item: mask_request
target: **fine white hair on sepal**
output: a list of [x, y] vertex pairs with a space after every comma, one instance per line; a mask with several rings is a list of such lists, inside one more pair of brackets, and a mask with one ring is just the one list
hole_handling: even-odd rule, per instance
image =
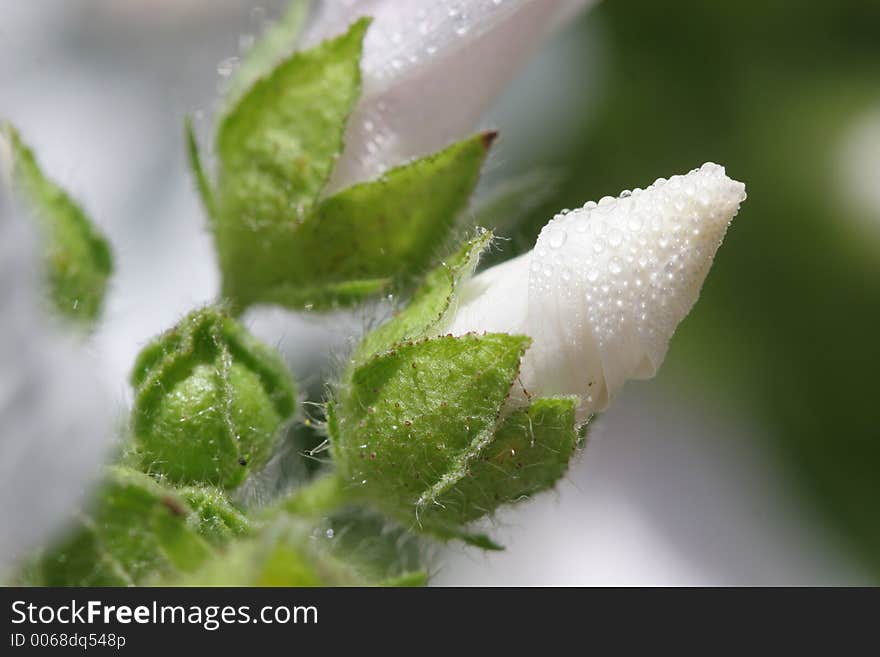
[[746, 197], [744, 185], [727, 177], [723, 167], [708, 162], [687, 174], [661, 178], [645, 189], [635, 189], [558, 214], [542, 229], [533, 251], [481, 273], [466, 284], [449, 330], [457, 335], [471, 331], [498, 331], [527, 334], [534, 339], [522, 362], [519, 396], [577, 394], [581, 398], [580, 419], [605, 408], [627, 379], [653, 377], [663, 361], [672, 335], [694, 304], [730, 222]]
[[91, 482], [97, 477], [115, 433], [115, 407], [99, 374], [100, 368], [85, 339], [76, 332], [70, 335], [49, 316], [49, 306], [37, 272], [39, 261], [32, 226], [10, 212], [8, 200], [0, 198], [0, 284], [0, 414], [0, 516], [4, 524], [0, 536], [0, 576], [7, 574], [31, 550], [51, 538], [70, 521], [73, 510], [82, 502]]
[[357, 182], [368, 180], [410, 159], [430, 154], [473, 132], [484, 112], [543, 40], [595, 0], [440, 0], [433, 2], [402, 2], [398, 0], [330, 0], [321, 3], [303, 38], [301, 47], [308, 47], [341, 32], [359, 16], [374, 18], [365, 38], [362, 65], [363, 80], [361, 97], [348, 123], [344, 150], [325, 192], [329, 194]]

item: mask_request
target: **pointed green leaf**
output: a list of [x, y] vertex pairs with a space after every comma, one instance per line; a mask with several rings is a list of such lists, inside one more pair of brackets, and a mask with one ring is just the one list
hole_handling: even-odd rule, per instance
[[60, 187], [43, 174], [32, 151], [25, 145], [16, 129], [6, 123], [2, 128], [2, 133], [9, 140], [13, 161], [13, 182], [39, 219], [46, 246], [46, 267], [51, 299], [60, 314], [84, 325], [93, 324], [100, 314], [113, 266], [110, 248], [106, 240], [75, 201]]
[[[531, 341], [528, 337], [502, 334], [488, 334], [483, 336], [441, 337], [403, 344], [355, 368], [334, 406], [330, 406], [328, 423], [333, 451], [340, 475], [357, 492], [391, 515], [410, 525], [419, 526], [419, 515], [467, 473], [470, 464], [493, 438], [498, 417], [519, 369], [520, 358]], [[430, 532], [436, 523], [439, 533], [448, 535], [449, 531], [433, 512], [427, 523], [420, 526]]]
[[269, 74], [278, 62], [291, 53], [308, 16], [311, 4], [310, 0], [293, 0], [282, 17], [268, 28], [264, 34], [253, 44], [243, 57], [240, 65], [230, 82], [224, 97], [224, 107], [232, 107], [257, 80]]
[[259, 253], [252, 255], [241, 270], [224, 269], [226, 294], [242, 305], [258, 302], [269, 302], [289, 307], [322, 309], [357, 302], [394, 281], [406, 280], [421, 274], [447, 240], [479, 179], [479, 173], [495, 134], [487, 133], [459, 142], [437, 153], [392, 170], [376, 181], [355, 185], [324, 200], [297, 223], [291, 216], [284, 229], [271, 233], [258, 228], [261, 239]]
[[[240, 292], [257, 293], [248, 284], [252, 267], [265, 273], [267, 264], [274, 265], [283, 258], [277, 242], [286, 242], [308, 213], [324, 185], [341, 150], [346, 120], [360, 94], [360, 59], [363, 37], [370, 20], [362, 19], [353, 24], [346, 34], [327, 41], [310, 50], [296, 53], [276, 67], [270, 75], [258, 80], [222, 120], [217, 133], [217, 152], [219, 163], [218, 196], [215, 208], [214, 228], [227, 295], [236, 299], [243, 298]], [[260, 263], [267, 253], [272, 263]]]
[[434, 506], [425, 509], [423, 519], [432, 513], [438, 513], [446, 519], [454, 517], [456, 524], [464, 524], [491, 514], [502, 504], [526, 499], [539, 492], [551, 488], [565, 473], [579, 440], [575, 416], [577, 398], [545, 398], [532, 400], [528, 407], [513, 411], [499, 426], [493, 439], [469, 465], [465, 476], [437, 496]]
[[478, 230], [477, 236], [468, 241], [426, 276], [424, 281], [415, 293], [407, 306], [388, 321], [369, 333], [360, 344], [354, 357], [355, 362], [363, 361], [373, 355], [390, 349], [400, 342], [427, 337], [431, 329], [441, 323], [452, 307], [455, 293], [459, 285], [472, 274], [482, 254], [488, 247], [494, 237], [490, 231]]
[[203, 204], [209, 216], [214, 216], [214, 195], [208, 175], [203, 166], [197, 137], [195, 133], [193, 122], [191, 116], [186, 116], [184, 127], [186, 137], [188, 161], [196, 182], [197, 189]]

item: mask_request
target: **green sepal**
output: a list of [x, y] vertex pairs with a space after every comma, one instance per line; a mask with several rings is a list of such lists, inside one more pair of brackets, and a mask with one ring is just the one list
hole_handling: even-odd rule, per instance
[[100, 316], [109, 280], [113, 270], [113, 259], [109, 243], [81, 208], [66, 191], [44, 175], [33, 152], [22, 140], [17, 130], [9, 124], [2, 124], [0, 131], [8, 140], [11, 148], [13, 183], [39, 221], [45, 245], [45, 265], [50, 296], [57, 313], [84, 326], [91, 326]]
[[579, 442], [576, 420], [577, 397], [533, 399], [527, 407], [514, 410], [502, 421], [495, 432], [493, 440], [482, 449], [478, 457], [469, 462], [467, 474], [436, 496], [434, 506], [426, 508], [422, 515], [423, 523], [433, 512], [445, 518], [453, 517], [456, 523], [465, 524], [491, 514], [502, 504], [528, 499], [535, 494], [553, 487], [564, 474]]
[[176, 326], [146, 346], [138, 357], [131, 377], [135, 392], [132, 420], [136, 460], [142, 469], [179, 484], [206, 483], [232, 488], [242, 482], [250, 469], [258, 468], [268, 460], [282, 427], [295, 411], [295, 388], [284, 363], [276, 352], [258, 341], [220, 308], [209, 307], [191, 313]]
[[237, 102], [256, 81], [270, 73], [277, 63], [292, 51], [308, 17], [311, 4], [311, 0], [292, 0], [283, 16], [269, 27], [266, 31], [245, 53], [239, 66], [225, 91], [223, 101], [224, 109], [234, 106]]
[[147, 583], [161, 577], [177, 573], [194, 571], [213, 555], [213, 548], [201, 534], [201, 519], [184, 498], [171, 489], [161, 485], [147, 475], [131, 469], [117, 466], [108, 468], [103, 482], [89, 510], [78, 515], [74, 526], [59, 543], [43, 555], [27, 569], [28, 584], [54, 586], [126, 586]]
[[433, 328], [441, 324], [454, 305], [455, 294], [460, 284], [472, 274], [481, 256], [491, 244], [493, 237], [491, 232], [479, 229], [477, 235], [468, 241], [427, 275], [407, 306], [388, 321], [369, 333], [360, 344], [353, 359], [358, 363], [377, 353], [388, 350], [400, 342], [419, 339], [430, 335]]
[[459, 142], [439, 152], [389, 171], [378, 180], [355, 185], [323, 200], [298, 222], [289, 214], [284, 225], [272, 221], [258, 230], [259, 235], [241, 236], [238, 243], [240, 250], [259, 249], [247, 258], [247, 266], [235, 271], [224, 268], [224, 293], [238, 304], [271, 303], [293, 308], [326, 309], [355, 303], [393, 284], [405, 283], [424, 272], [424, 266], [435, 258], [438, 248], [445, 244], [475, 187], [494, 133], [485, 133]]
[[251, 302], [266, 278], [284, 259], [283, 249], [298, 226], [306, 218], [327, 180], [342, 149], [346, 121], [360, 93], [360, 60], [363, 38], [370, 19], [357, 20], [342, 36], [324, 42], [313, 49], [295, 53], [281, 63], [267, 76], [257, 80], [221, 121], [217, 134], [218, 179], [213, 224], [226, 295], [240, 307]]
[[446, 536], [460, 531], [458, 517], [441, 518], [432, 507], [463, 477], [493, 438], [499, 415], [519, 370], [520, 359], [530, 343], [529, 337], [501, 334], [430, 338], [400, 345], [356, 367], [339, 391], [336, 403], [328, 406], [328, 430], [340, 477], [360, 495], [405, 524]]
[[[507, 361], [490, 358], [477, 369], [483, 375], [497, 367], [501, 378], [494, 390], [504, 389], [504, 395], [487, 395], [483, 385], [472, 380], [475, 369], [455, 353], [457, 349], [446, 350], [437, 344], [451, 345], [501, 337], [524, 341], [520, 349], [528, 347], [528, 339], [505, 334], [435, 338], [449, 313], [455, 311], [457, 287], [472, 271], [493, 236], [484, 231], [428, 275], [409, 306], [364, 338], [352, 359], [335, 398], [326, 407], [327, 428], [341, 476], [347, 483], [346, 494], [352, 498], [361, 495], [412, 527], [427, 531], [444, 540], [457, 539], [488, 550], [504, 549], [488, 537], [465, 529], [473, 520], [492, 515], [499, 506], [527, 498], [554, 485], [565, 472], [574, 450], [584, 439], [576, 427], [576, 397], [534, 399], [525, 407], [506, 408], [506, 397], [518, 371], [519, 355]], [[457, 441], [454, 437], [469, 420], [483, 416], [477, 430]], [[492, 406], [472, 413], [481, 394]], [[406, 369], [407, 361], [421, 379]], [[442, 450], [435, 450], [438, 442], [444, 443]]]
[[272, 73], [258, 79], [222, 119], [217, 133], [218, 179], [212, 190], [201, 166], [196, 143], [189, 130], [189, 153], [200, 191], [211, 216], [223, 280], [223, 295], [237, 312], [253, 304], [270, 303], [296, 309], [322, 310], [352, 305], [395, 286], [404, 286], [424, 273], [424, 268], [446, 242], [459, 214], [466, 207], [495, 133], [480, 134], [387, 172], [379, 180], [358, 184], [318, 200], [342, 147], [346, 120], [360, 93], [359, 59], [368, 19], [355, 22], [346, 34], [283, 60]]
[[360, 93], [360, 60], [363, 37], [371, 20], [362, 18], [354, 23], [345, 34], [324, 42], [311, 50], [297, 52], [277, 66], [272, 73], [256, 82], [222, 121], [217, 132], [217, 149], [223, 218], [235, 223], [255, 223], [288, 224], [297, 217], [297, 208], [306, 209], [313, 203], [329, 176], [341, 149], [346, 120]]
[[210, 179], [204, 167], [193, 122], [191, 116], [185, 116], [184, 129], [186, 141], [188, 161], [196, 183], [196, 187], [205, 209], [209, 216], [213, 216], [215, 211], [214, 193]]

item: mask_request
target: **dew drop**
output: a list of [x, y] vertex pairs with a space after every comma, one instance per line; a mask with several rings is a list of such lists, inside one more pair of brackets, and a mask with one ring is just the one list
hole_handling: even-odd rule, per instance
[[618, 229], [615, 228], [609, 231], [608, 238], [608, 242], [611, 247], [616, 248], [620, 246], [623, 240], [623, 233]]
[[561, 228], [558, 228], [551, 231], [548, 241], [549, 246], [554, 249], [558, 249], [564, 245], [567, 239], [567, 234], [565, 230]]

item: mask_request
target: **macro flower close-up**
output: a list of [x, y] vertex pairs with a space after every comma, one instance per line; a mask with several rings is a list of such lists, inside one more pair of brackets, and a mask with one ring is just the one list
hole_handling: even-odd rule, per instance
[[[0, 579], [13, 601], [74, 588], [103, 609], [101, 643], [82, 622], [83, 643], [58, 644], [60, 615], [13, 606], [11, 645], [154, 646], [189, 635], [223, 648], [287, 638], [292, 625], [337, 613], [323, 635], [359, 635], [383, 614], [414, 626], [440, 614], [436, 590], [417, 602], [367, 603], [366, 588], [661, 586], [665, 587], [874, 586], [880, 577], [880, 445], [872, 405], [880, 306], [877, 112], [878, 10], [856, 0], [826, 5], [573, 0], [33, 0], [0, 7], [0, 512]], [[524, 600], [514, 592], [496, 604], [473, 597], [461, 603], [461, 616], [510, 615]], [[131, 628], [118, 610], [138, 602], [141, 587], [158, 593]], [[561, 603], [538, 604], [534, 624], [570, 623]], [[162, 609], [186, 599], [190, 612], [167, 624]], [[258, 588], [335, 590], [281, 598]], [[259, 600], [275, 605], [273, 617], [252, 614]]]

